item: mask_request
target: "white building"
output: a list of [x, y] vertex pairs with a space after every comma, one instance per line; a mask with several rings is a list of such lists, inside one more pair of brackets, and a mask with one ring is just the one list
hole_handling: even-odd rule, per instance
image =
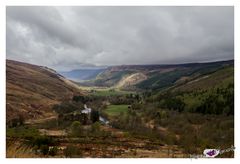
[[92, 113], [91, 112], [91, 108], [88, 108], [86, 104], [84, 104], [84, 107], [85, 109], [81, 111], [81, 113], [88, 114]]
[[81, 113], [90, 114], [91, 112], [91, 108], [87, 108], [83, 110], [82, 109]]

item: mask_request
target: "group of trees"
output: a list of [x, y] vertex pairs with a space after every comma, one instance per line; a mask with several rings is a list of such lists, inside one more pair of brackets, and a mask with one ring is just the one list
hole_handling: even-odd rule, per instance
[[24, 125], [25, 119], [23, 115], [21, 114], [18, 115], [14, 118], [8, 121], [7, 122], [7, 127], [15, 127]]
[[71, 128], [71, 134], [74, 136], [78, 136], [82, 135], [82, 131], [83, 129], [81, 123], [78, 121], [74, 121], [73, 123], [72, 121]]
[[77, 96], [73, 96], [72, 100], [75, 102], [80, 102], [84, 104], [90, 101], [93, 101], [93, 97], [78, 95]]
[[205, 114], [220, 114], [233, 115], [234, 113], [234, 94], [233, 90], [232, 85], [229, 85], [228, 88], [222, 89], [217, 88], [219, 89], [213, 91], [209, 96], [205, 98], [201, 104], [201, 105], [196, 108], [196, 112], [202, 113]]
[[59, 114], [64, 114], [73, 112], [79, 110], [79, 111], [83, 109], [84, 109], [84, 105], [80, 102], [77, 102], [68, 101], [64, 102], [60, 103], [62, 104], [57, 104], [53, 106], [53, 110]]
[[85, 136], [92, 135], [96, 136], [97, 135], [101, 135], [102, 133], [101, 129], [100, 128], [100, 123], [98, 122], [92, 123], [90, 128], [85, 129], [79, 121], [75, 121], [73, 122], [72, 123], [70, 129], [70, 135], [76, 137]]
[[140, 116], [136, 114], [137, 113], [133, 111], [131, 112], [125, 117], [121, 117], [121, 116], [116, 119], [112, 121], [111, 125], [116, 128], [121, 129], [127, 130], [131, 132], [143, 132], [143, 129], [145, 129], [145, 126], [144, 126]]
[[57, 155], [58, 149], [56, 146], [49, 147], [48, 145], [42, 145], [40, 148], [41, 153], [44, 155], [48, 155], [53, 156]]
[[155, 98], [151, 97], [148, 98], [146, 102], [147, 103], [157, 104], [157, 107], [164, 109], [174, 110], [180, 112], [187, 111], [185, 112], [190, 112], [206, 114], [215, 114], [219, 115], [222, 114], [229, 115], [233, 115], [234, 113], [234, 95], [233, 84], [230, 84], [226, 87], [218, 88], [214, 88], [207, 90], [198, 90], [190, 92], [183, 92], [179, 93], [175, 92], [174, 93], [170, 92], [156, 96]]
[[65, 157], [69, 158], [82, 157], [82, 152], [78, 147], [71, 145], [70, 145], [65, 148], [67, 149], [64, 149], [64, 153]]
[[89, 102], [93, 101], [93, 98], [92, 97], [78, 96], [73, 96], [72, 101], [66, 101], [59, 104], [57, 104], [53, 106], [53, 110], [57, 112], [58, 114], [58, 125], [61, 126], [66, 126], [70, 125], [73, 121], [78, 121], [82, 123], [80, 124], [90, 124], [91, 122], [94, 123], [98, 121], [99, 121], [99, 110], [97, 107], [101, 108], [101, 104], [100, 106], [97, 102], [95, 104], [95, 102], [91, 104], [91, 108], [93, 106], [91, 113], [81, 113], [82, 110], [84, 110], [84, 104]]
[[99, 116], [100, 118], [99, 111], [95, 110], [92, 110], [91, 113], [90, 117], [93, 124], [94, 123], [96, 122], [99, 121]]
[[130, 95], [118, 95], [116, 96], [108, 97], [107, 99], [111, 104], [118, 105], [127, 104], [131, 104], [139, 98], [137, 97], [131, 96], [130, 98]]
[[166, 108], [172, 110], [177, 110], [178, 112], [182, 112], [184, 109], [186, 104], [180, 99], [178, 98], [173, 97], [171, 98], [165, 99], [163, 103], [161, 105], [162, 108]]
[[94, 102], [94, 103], [98, 102], [98, 103], [104, 100], [104, 97], [91, 95], [83, 95], [85, 96], [81, 95], [76, 95], [72, 97], [72, 101], [75, 102], [79, 102], [83, 104], [91, 103]]

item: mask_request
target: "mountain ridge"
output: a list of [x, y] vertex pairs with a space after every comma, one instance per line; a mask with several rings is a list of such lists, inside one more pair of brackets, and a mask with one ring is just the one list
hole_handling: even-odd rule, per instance
[[36, 118], [39, 116], [44, 116], [44, 114], [52, 112], [51, 106], [59, 102], [64, 100], [71, 99], [73, 95], [78, 94], [83, 94], [83, 92], [76, 86], [69, 84], [67, 79], [66, 79], [60, 75], [54, 70], [43, 66], [39, 66], [22, 62], [11, 60], [6, 60], [6, 92], [7, 106], [6, 104], [7, 112], [7, 121], [11, 120], [22, 115], [26, 118]]
[[[168, 87], [173, 84], [182, 77], [185, 76], [187, 77], [192, 76], [197, 77], [201, 75], [211, 73], [215, 71], [228, 65], [234, 65], [234, 60], [229, 60], [225, 61], [219, 61], [207, 63], [186, 63], [182, 64], [162, 65], [129, 65], [113, 66], [109, 67], [104, 71], [99, 74], [94, 80], [90, 80], [86, 82], [80, 83], [80, 85], [98, 86], [107, 87], [112, 87], [120, 83], [123, 89], [139, 88], [140, 89], [157, 89], [161, 88]], [[132, 78], [134, 74], [141, 74], [142, 79], [137, 81], [136, 83], [131, 81], [136, 81], [136, 79]], [[126, 80], [129, 84], [129, 85], [122, 83]]]

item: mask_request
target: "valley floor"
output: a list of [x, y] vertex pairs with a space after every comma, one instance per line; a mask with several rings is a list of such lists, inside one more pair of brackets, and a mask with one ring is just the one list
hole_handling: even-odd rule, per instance
[[[84, 158], [111, 158], [115, 157], [122, 158], [149, 158], [147, 157], [156, 158], [164, 158], [187, 157], [178, 146], [174, 145], [172, 146], [168, 145], [164, 145], [161, 143], [152, 141], [147, 138], [141, 137], [129, 136], [124, 132], [120, 130], [107, 125], [101, 125], [101, 130], [111, 135], [104, 136], [92, 136], [72, 137], [68, 136], [66, 130], [52, 129], [38, 129], [41, 135], [44, 136], [52, 137], [59, 143], [56, 147], [58, 148], [58, 152], [53, 158], [65, 157], [64, 150], [69, 146], [73, 145], [79, 149], [82, 152], [80, 156]], [[7, 143], [8, 143], [7, 150], [7, 158], [20, 157], [20, 158], [37, 157], [41, 158], [44, 157], [53, 157], [53, 156], [39, 154], [35, 152], [32, 148], [25, 145], [23, 140], [13, 139], [8, 138]], [[28, 125], [37, 127], [45, 121], [48, 121], [56, 118], [52, 116], [44, 119], [30, 120], [27, 121]], [[18, 153], [13, 153], [15, 151]]]

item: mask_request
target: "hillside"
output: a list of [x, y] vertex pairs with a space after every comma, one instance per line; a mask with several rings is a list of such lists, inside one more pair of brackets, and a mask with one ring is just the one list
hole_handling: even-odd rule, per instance
[[197, 78], [193, 78], [191, 79], [189, 78], [184, 80], [185, 83], [180, 83], [180, 81], [177, 81], [173, 87], [172, 91], [174, 92], [176, 91], [181, 92], [192, 91], [201, 89], [207, 89], [219, 87], [222, 88], [226, 87], [230, 84], [233, 84], [234, 82], [234, 66], [232, 65], [228, 66], [227, 66], [220, 69], [215, 72], [209, 74], [203, 75]]
[[201, 76], [197, 78], [189, 79], [185, 80], [185, 83], [180, 84], [178, 80], [173, 86], [161, 91], [155, 91], [148, 95], [147, 96], [149, 101], [154, 102], [158, 102], [158, 107], [190, 112], [206, 114], [219, 114], [234, 115], [234, 67], [230, 65], [231, 66], [226, 66], [212, 73], [206, 74]]
[[130, 65], [116, 66], [110, 67], [98, 75], [95, 79], [81, 84], [93, 86], [112, 87], [120, 88], [124, 90], [128, 90], [132, 88], [136, 89], [145, 90], [161, 90], [172, 86], [176, 84], [176, 83], [181, 84], [185, 84], [186, 82], [214, 72], [225, 67], [229, 65], [233, 65], [233, 60], [228, 60], [230, 61], [225, 61], [205, 63], [191, 63], [187, 64], [167, 65]]
[[51, 106], [59, 102], [59, 101], [66, 100], [70, 98], [75, 94], [81, 94], [80, 90], [69, 81], [58, 74], [53, 70], [46, 67], [38, 66], [34, 65], [10, 60], [6, 60], [6, 97], [7, 117], [7, 121], [20, 116], [21, 115], [27, 118], [37, 118], [43, 116], [51, 111]]

